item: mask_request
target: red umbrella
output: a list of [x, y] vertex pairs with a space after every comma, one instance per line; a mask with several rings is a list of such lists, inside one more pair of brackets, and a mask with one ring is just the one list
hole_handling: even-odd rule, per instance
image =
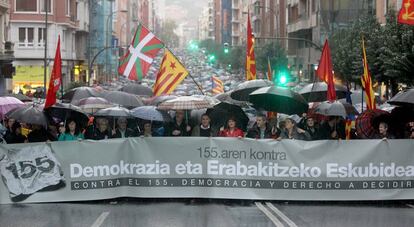
[[389, 112], [378, 109], [375, 110], [367, 110], [365, 111], [356, 119], [355, 124], [356, 129], [359, 136], [364, 139], [370, 139], [374, 137], [378, 130], [377, 130], [380, 118], [384, 120], [390, 117], [390, 113], [387, 113]]

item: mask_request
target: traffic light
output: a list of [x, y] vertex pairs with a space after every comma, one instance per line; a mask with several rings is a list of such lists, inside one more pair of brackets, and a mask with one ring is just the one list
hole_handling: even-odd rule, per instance
[[214, 57], [216, 56], [212, 54], [208, 56], [209, 63], [210, 62], [214, 62], [216, 57]]
[[290, 79], [289, 72], [288, 70], [282, 69], [278, 71], [277, 70], [276, 76], [273, 77], [275, 85], [284, 86], [288, 83]]
[[227, 54], [229, 53], [229, 44], [228, 43], [224, 43], [224, 53]]
[[198, 50], [199, 47], [197, 42], [193, 40], [190, 40], [189, 43], [188, 48], [193, 51]]

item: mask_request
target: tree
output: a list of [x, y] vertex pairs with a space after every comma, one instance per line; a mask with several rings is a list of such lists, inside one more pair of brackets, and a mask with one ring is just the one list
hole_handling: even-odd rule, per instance
[[177, 25], [175, 21], [171, 20], [167, 20], [163, 23], [162, 28], [159, 34], [159, 38], [165, 43], [167, 47], [172, 47], [170, 48], [178, 47], [179, 45], [179, 38], [175, 31], [177, 27]]
[[377, 64], [375, 64], [378, 54], [376, 51], [379, 47], [379, 36], [381, 33], [381, 28], [375, 17], [371, 16], [364, 16], [354, 21], [348, 28], [337, 31], [331, 38], [332, 60], [334, 66], [335, 76], [347, 81], [359, 82], [362, 74], [363, 76], [362, 49], [362, 37], [364, 37], [368, 63], [371, 73], [374, 77], [378, 76], [380, 70]]
[[256, 69], [265, 73], [267, 72], [268, 60], [269, 58], [272, 69], [272, 70], [276, 71], [281, 70], [285, 70], [287, 69], [288, 59], [284, 50], [277, 41], [272, 41], [260, 47], [255, 47], [256, 61]]
[[404, 25], [396, 23], [396, 13], [391, 11], [387, 16], [387, 22], [383, 29], [382, 36], [380, 40], [381, 47], [377, 49], [377, 63], [381, 73], [378, 79], [380, 81], [390, 85], [394, 94], [398, 91], [398, 83], [405, 83], [409, 85], [414, 85], [414, 29], [408, 25]]

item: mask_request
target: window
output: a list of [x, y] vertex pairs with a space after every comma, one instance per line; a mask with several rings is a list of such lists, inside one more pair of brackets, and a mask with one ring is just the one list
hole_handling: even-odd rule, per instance
[[70, 11], [71, 5], [70, 0], [65, 0], [65, 10], [66, 16], [70, 16]]
[[44, 28], [38, 28], [38, 40], [37, 44], [38, 46], [43, 47], [45, 42], [45, 38], [44, 40], [46, 33], [46, 29]]
[[19, 12], [37, 12], [37, 0], [16, 0], [15, 5], [16, 3], [16, 11]]
[[46, 4], [45, 6], [46, 1], [47, 1], [47, 10], [49, 14], [52, 12], [52, 0], [44, 0], [39, 0], [40, 9], [42, 13], [46, 12]]
[[22, 47], [33, 47], [34, 41], [34, 28], [19, 28], [19, 46]]

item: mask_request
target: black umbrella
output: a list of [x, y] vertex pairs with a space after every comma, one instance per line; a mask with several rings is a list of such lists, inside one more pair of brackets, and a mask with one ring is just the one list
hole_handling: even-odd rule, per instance
[[128, 84], [120, 89], [120, 91], [121, 91], [132, 94], [140, 96], [146, 96], [151, 97], [153, 94], [153, 92], [151, 88], [140, 84]]
[[137, 107], [142, 106], [144, 105], [140, 97], [139, 97], [135, 95], [120, 91], [111, 91], [104, 94], [103, 97], [104, 98], [110, 102], [129, 108], [131, 107], [133, 108]]
[[409, 107], [413, 108], [414, 106], [414, 88], [412, 88], [400, 92], [398, 93], [387, 102], [391, 104], [393, 105]]
[[267, 111], [271, 111], [275, 112], [288, 114], [288, 115], [305, 113], [308, 109], [308, 104], [304, 98], [299, 94], [290, 90], [291, 89], [280, 87], [271, 86], [261, 88], [251, 93], [249, 97], [251, 103], [257, 108], [261, 108]]
[[246, 81], [236, 86], [234, 90], [230, 93], [231, 98], [240, 101], [249, 101], [249, 97], [250, 93], [258, 89], [264, 87], [271, 86], [273, 85], [272, 81], [259, 79], [260, 80], [254, 80]]
[[99, 87], [100, 88], [84, 87], [78, 87], [70, 90], [64, 94], [62, 99], [68, 102], [71, 102], [79, 100], [84, 98], [93, 97], [101, 97], [106, 91]]
[[236, 105], [243, 107], [247, 107], [248, 106], [248, 102], [246, 101], [240, 101], [232, 99], [230, 95], [230, 92], [226, 92], [214, 96], [214, 98], [222, 102], [225, 102]]
[[237, 127], [241, 128], [242, 130], [246, 130], [249, 120], [248, 116], [246, 114], [241, 107], [231, 104], [223, 102], [216, 105], [212, 108], [207, 110], [207, 114], [210, 116], [211, 120], [211, 124], [215, 127], [217, 127], [226, 126], [227, 122], [227, 121], [230, 117], [234, 117], [236, 119]]
[[49, 116], [53, 118], [57, 118], [63, 121], [65, 121], [70, 118], [76, 120], [77, 123], [82, 127], [86, 126], [88, 122], [89, 119], [87, 114], [81, 110], [82, 109], [72, 104], [66, 103], [57, 103], [52, 106], [44, 110]]
[[[327, 90], [328, 88], [327, 83], [323, 82], [316, 82], [316, 83], [305, 85], [299, 92], [305, 99], [306, 101], [311, 102], [322, 102], [327, 100]], [[337, 99], [341, 99], [346, 97], [347, 92], [347, 88], [344, 86], [339, 85], [335, 85], [335, 87]]]
[[7, 113], [6, 115], [8, 118], [12, 118], [16, 120], [17, 121], [30, 124], [40, 125], [46, 127], [47, 127], [48, 123], [47, 115], [43, 112], [43, 110], [38, 107], [34, 106], [30, 105], [32, 106], [27, 106], [19, 107]]

